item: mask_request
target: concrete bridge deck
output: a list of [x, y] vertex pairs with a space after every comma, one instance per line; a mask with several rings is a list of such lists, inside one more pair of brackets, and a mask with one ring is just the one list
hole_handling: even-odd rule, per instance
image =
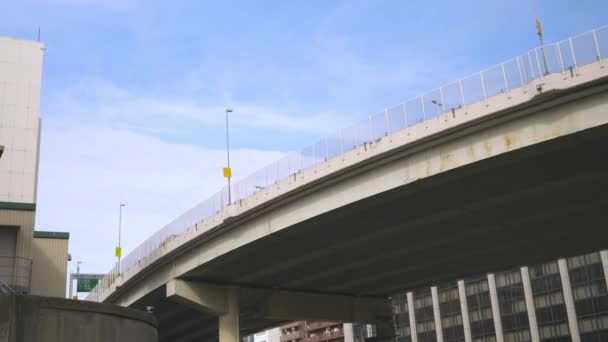
[[[606, 248], [601, 222], [608, 205], [608, 161], [603, 157], [608, 143], [608, 70], [604, 59], [571, 70], [549, 75], [483, 101], [454, 110], [376, 140], [292, 176], [226, 208], [207, 221], [197, 222], [183, 233], [165, 241], [160, 248], [92, 294], [92, 299], [136, 307], [155, 306], [159, 319], [161, 340], [193, 340], [214, 337], [220, 324], [220, 340], [233, 340], [234, 330], [247, 333], [290, 319], [321, 319], [351, 321], [376, 321], [388, 317], [386, 298], [397, 291], [468, 275]], [[222, 339], [222, 331], [233, 334]], [[197, 328], [208, 323], [208, 329]]]

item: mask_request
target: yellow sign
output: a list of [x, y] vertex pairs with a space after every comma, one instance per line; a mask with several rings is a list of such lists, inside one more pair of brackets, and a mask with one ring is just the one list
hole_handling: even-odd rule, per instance
[[536, 20], [536, 25], [537, 31], [539, 36], [542, 36], [543, 35], [541, 22], [537, 19]]
[[76, 295], [75, 295], [71, 298], [74, 300], [78, 300], [78, 296]]
[[122, 251], [121, 247], [116, 247], [115, 252], [115, 256], [117, 257], [121, 257]]
[[231, 178], [231, 168], [227, 167], [226, 167], [224, 168], [223, 169], [223, 176], [226, 178]]

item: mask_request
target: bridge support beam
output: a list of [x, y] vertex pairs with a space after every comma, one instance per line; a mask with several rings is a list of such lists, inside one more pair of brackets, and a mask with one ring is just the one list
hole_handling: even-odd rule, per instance
[[178, 279], [174, 279], [166, 284], [166, 296], [171, 299], [192, 308], [209, 314], [218, 316], [219, 325], [218, 329], [219, 335], [219, 342], [240, 342], [239, 309], [239, 289], [235, 287], [226, 287]]
[[[377, 338], [384, 338], [389, 339], [394, 337], [394, 327], [390, 300], [386, 298], [364, 297], [282, 290], [218, 285], [186, 280], [174, 279], [166, 284], [166, 297], [200, 311], [219, 317], [219, 328], [220, 342], [239, 342], [239, 311], [247, 312], [259, 319], [283, 321], [298, 320], [309, 320], [372, 323], [377, 326]], [[247, 298], [256, 298], [255, 303], [248, 303]]]
[[389, 300], [384, 298], [362, 297], [293, 291], [277, 290], [256, 290], [249, 291], [261, 291], [265, 294], [264, 299], [256, 311], [256, 316], [267, 319], [278, 320], [309, 320], [355, 322], [368, 323], [392, 320], [392, 308]]
[[219, 286], [177, 279], [175, 279], [167, 283], [166, 288], [166, 296], [169, 298], [194, 309], [210, 314], [220, 316], [229, 312], [229, 292], [227, 288]]

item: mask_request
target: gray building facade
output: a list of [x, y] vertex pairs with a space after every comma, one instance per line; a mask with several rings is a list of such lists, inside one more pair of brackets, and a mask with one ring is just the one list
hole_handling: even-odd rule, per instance
[[[426, 288], [417, 289], [392, 296], [396, 338], [398, 342], [608, 342], [608, 251], [601, 251], [588, 254], [520, 268], [453, 281]], [[362, 325], [356, 327], [357, 340], [373, 339], [373, 327]]]

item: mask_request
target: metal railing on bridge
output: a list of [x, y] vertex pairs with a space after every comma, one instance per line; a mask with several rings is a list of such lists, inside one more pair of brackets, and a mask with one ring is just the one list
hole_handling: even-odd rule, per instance
[[[370, 143], [397, 131], [406, 129], [442, 114], [482, 101], [494, 96], [510, 92], [533, 81], [555, 73], [576, 73], [576, 69], [583, 65], [602, 60], [608, 57], [608, 25], [558, 42], [537, 47], [517, 57], [464, 78], [447, 84], [365, 118], [351, 125], [323, 137], [318, 141], [296, 152], [289, 153], [281, 159], [233, 184], [231, 188], [231, 197], [234, 202], [248, 197], [272, 184], [350, 151], [364, 144]], [[228, 188], [224, 188], [191, 209], [158, 231], [137, 247], [122, 260], [120, 269], [125, 272], [163, 245], [166, 240], [183, 232], [189, 227], [218, 213], [228, 204]], [[102, 290], [110, 287], [119, 274], [117, 264], [94, 290], [93, 295]]]

